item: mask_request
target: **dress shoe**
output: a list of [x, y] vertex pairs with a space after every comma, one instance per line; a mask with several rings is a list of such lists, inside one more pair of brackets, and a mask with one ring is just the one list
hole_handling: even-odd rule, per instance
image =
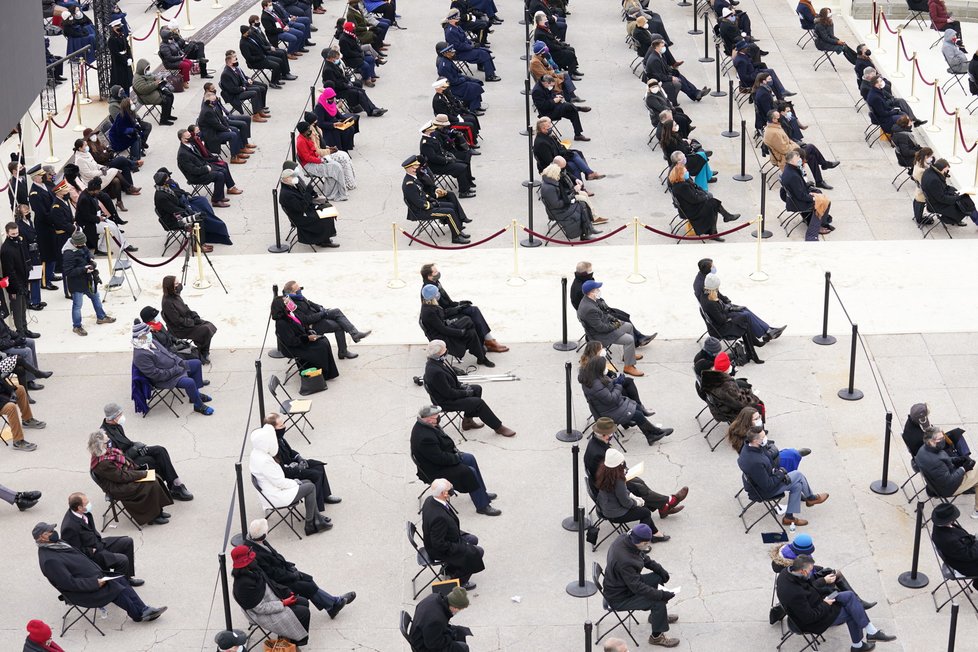
[[369, 115], [372, 117], [378, 117], [383, 116], [387, 111], [388, 113], [388, 109], [384, 108], [375, 108]]
[[161, 616], [168, 608], [165, 606], [157, 608], [147, 606], [147, 607], [140, 616], [140, 622], [147, 622], [155, 620]]
[[496, 82], [501, 81], [501, 77], [497, 75], [494, 75], [490, 77], [486, 77], [485, 81], [488, 82]]
[[129, 577], [128, 580], [130, 585], [134, 587], [138, 587], [144, 585], [145, 581], [142, 579], [134, 577]]
[[477, 588], [477, 584], [471, 581], [469, 581], [461, 585], [461, 588], [465, 589], [467, 592], [470, 591], [474, 590]]
[[498, 498], [497, 494], [489, 492], [487, 492], [487, 496], [490, 501], [494, 500]]
[[464, 417], [462, 423], [462, 430], [471, 430], [481, 428], [485, 425], [474, 418]]
[[356, 592], [348, 592], [339, 598], [332, 608], [327, 610], [327, 613], [331, 619], [334, 619], [343, 608], [354, 601], [356, 597]]
[[42, 492], [34, 490], [31, 491], [19, 492], [15, 495], [15, 500], [18, 499], [31, 500], [35, 501], [39, 500], [42, 496]]
[[28, 492], [21, 492], [16, 494], [15, 501], [19, 511], [25, 511], [36, 505], [41, 496], [41, 493], [36, 491], [32, 491]]
[[476, 196], [475, 192], [470, 190], [470, 191], [461, 192], [458, 196], [460, 197], [458, 198], [472, 198]]
[[742, 214], [736, 213], [729, 213], [723, 217], [723, 222], [729, 222], [734, 221], [740, 218]]
[[914, 120], [914, 127], [918, 127], [923, 125], [927, 123], [929, 121], [925, 120]]
[[136, 247], [132, 245], [128, 245], [124, 250], [128, 253], [133, 253], [138, 251], [138, 247]]
[[469, 241], [470, 242], [468, 238], [458, 237], [453, 237], [451, 241], [453, 245], [454, 244], [458, 244], [460, 245], [469, 244]]
[[575, 141], [588, 142], [591, 140], [588, 136], [587, 138], [583, 133], [579, 134], [575, 134], [574, 139]]
[[[307, 536], [311, 536], [320, 532], [324, 531], [329, 528], [321, 528], [314, 523], [307, 522], [304, 527], [304, 532]], [[330, 528], [332, 527], [330, 523]]]
[[33, 304], [29, 304], [29, 309], [35, 311], [43, 310], [43, 308], [47, 305], [46, 302], [39, 302], [41, 303]]
[[170, 492], [173, 499], [181, 501], [192, 501], [194, 497], [192, 493], [188, 491], [185, 485], [179, 485], [171, 488]]
[[[32, 331], [26, 330], [23, 334], [23, 336], [27, 338], [36, 339], [40, 337], [41, 335]], [[47, 376], [41, 376], [44, 377], [49, 377]]]
[[341, 359], [354, 359], [358, 357], [358, 354], [347, 350], [338, 353], [338, 357]]
[[499, 344], [497, 340], [493, 339], [485, 340], [484, 345], [488, 353], [489, 352], [500, 353], [509, 351], [509, 347]]
[[603, 217], [595, 216], [592, 221], [593, 224], [598, 224], [598, 225], [607, 223], [609, 222], [608, 218]]
[[630, 376], [637, 377], [641, 377], [645, 375], [642, 371], [638, 370], [634, 365], [628, 365], [623, 368], [622, 372]]
[[810, 448], [800, 448], [799, 450], [798, 448], [798, 453], [801, 457], [805, 457], [811, 454], [811, 452], [812, 452]]
[[358, 331], [352, 334], [351, 337], [355, 344], [362, 340], [369, 336], [373, 332], [370, 330], [365, 331]]
[[[247, 163], [247, 158], [240, 156], [234, 156], [228, 161], [232, 164], [243, 164]], [[230, 194], [234, 194], [233, 189], [228, 191]]]
[[829, 493], [820, 493], [810, 498], [805, 500], [806, 506], [810, 507], [825, 502], [829, 497]]
[[860, 647], [850, 647], [851, 652], [867, 652], [875, 649], [875, 642], [869, 640], [865, 640]]
[[680, 490], [676, 492], [673, 496], [675, 500], [675, 504], [682, 502], [688, 496], [689, 490], [687, 486], [683, 486]]
[[606, 176], [607, 175], [596, 172], [592, 172], [586, 176], [587, 181], [588, 180], [597, 180], [602, 179], [606, 177]]
[[501, 515], [501, 510], [495, 508], [491, 505], [487, 505], [486, 507], [477, 510], [477, 513], [484, 515], [491, 516], [496, 516]]
[[590, 112], [592, 110], [591, 107], [585, 106], [586, 105], [582, 105], [577, 107], [578, 111], [584, 113]]
[[649, 645], [671, 648], [677, 647], [680, 643], [680, 639], [667, 637], [665, 633], [661, 633], [657, 636], [650, 635], [648, 641]]
[[227, 190], [228, 194], [234, 195], [238, 195], [243, 194], [243, 191], [235, 186]]
[[333, 495], [329, 495], [323, 500], [327, 504], [339, 504], [342, 500], [342, 498]]
[[169, 519], [158, 516], [149, 523], [153, 524], [158, 525], [163, 525], [169, 523]]
[[26, 385], [26, 389], [33, 391], [39, 391], [44, 389], [44, 385], [40, 384], [35, 381], [28, 381]]
[[486, 357], [481, 358], [477, 360], [477, 364], [490, 368], [494, 368], [495, 364], [490, 360]]
[[585, 99], [575, 95], [575, 96], [570, 98], [570, 102], [574, 103], [575, 104], [581, 104], [585, 102], [586, 101]]
[[499, 428], [495, 429], [495, 433], [502, 436], [507, 437], [512, 437], [516, 435], [516, 432], [502, 424]]
[[796, 517], [788, 517], [786, 516], [782, 518], [782, 524], [788, 526], [793, 524], [796, 526], [804, 526], [808, 525], [808, 521], [804, 519]]
[[644, 359], [644, 358], [643, 354], [636, 353], [635, 356], [636, 361], [640, 360]]
[[877, 602], [871, 602], [861, 599], [860, 598], [861, 605], [865, 611], [871, 609], [877, 605]]
[[840, 161], [826, 161], [823, 165], [823, 169], [832, 169], [839, 166], [840, 165]]
[[230, 206], [230, 202], [226, 200], [218, 200], [212, 201], [212, 207], [217, 208], [224, 208]]
[[264, 117], [261, 113], [257, 113], [252, 116], [252, 120], [253, 122], [262, 123], [268, 122], [268, 118]]
[[201, 245], [201, 250], [205, 253], [209, 253], [213, 252], [213, 246], [208, 244], [203, 244], [205, 245]]
[[660, 518], [667, 518], [670, 514], [674, 514], [682, 511], [686, 507], [683, 505], [666, 505], [658, 510]]
[[[299, 49], [296, 51], [303, 54], [310, 52], [309, 51], [308, 47], [303, 47]], [[316, 44], [312, 42], [307, 42], [307, 45], [311, 45], [313, 46]]]
[[816, 183], [816, 187], [822, 189], [828, 190], [832, 190], [833, 186], [823, 181], [824, 182]]
[[649, 336], [642, 338], [636, 346], [640, 348], [647, 345], [657, 337], [657, 332]]
[[786, 325], [785, 326], [769, 328], [769, 329], [764, 336], [766, 342], [767, 341], [774, 340], [781, 336], [781, 335], [786, 328]]
[[794, 92], [788, 91], [784, 91], [783, 96], [784, 97], [790, 97], [796, 95], [796, 93]]

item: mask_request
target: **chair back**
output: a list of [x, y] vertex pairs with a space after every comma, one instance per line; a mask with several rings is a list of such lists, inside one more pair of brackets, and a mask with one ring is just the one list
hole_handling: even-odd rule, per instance
[[592, 580], [595, 586], [601, 595], [604, 596], [603, 585], [603, 577], [604, 573], [603, 569], [599, 563], [595, 561], [592, 565]]
[[410, 645], [411, 643], [409, 635], [409, 630], [412, 622], [412, 618], [406, 611], [402, 610], [400, 613], [399, 622], [399, 630], [402, 636]]
[[281, 401], [279, 401], [277, 395], [277, 391], [281, 386], [281, 382], [279, 378], [274, 374], [269, 377], [268, 384], [268, 389], [271, 394], [281, 406]]

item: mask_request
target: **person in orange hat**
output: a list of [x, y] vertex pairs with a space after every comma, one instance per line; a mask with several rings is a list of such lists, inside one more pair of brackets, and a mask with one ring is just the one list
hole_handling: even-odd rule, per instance
[[52, 629], [43, 621], [34, 619], [29, 621], [26, 627], [28, 634], [25, 641], [23, 649], [24, 652], [64, 652], [63, 648], [52, 640]]

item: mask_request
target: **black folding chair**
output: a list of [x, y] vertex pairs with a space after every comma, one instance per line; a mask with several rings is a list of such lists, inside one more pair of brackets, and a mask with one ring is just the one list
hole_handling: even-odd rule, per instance
[[[745, 528], [745, 534], [749, 533], [751, 529], [767, 516], [771, 516], [785, 537], [787, 537], [787, 533], [779, 517], [780, 507], [780, 502], [785, 495], [784, 491], [770, 498], [762, 497], [757, 487], [746, 474], [742, 474], [742, 489], [734, 496], [741, 508], [739, 516]], [[762, 505], [765, 511], [757, 518], [748, 525], [746, 514], [753, 505]], [[741, 495], [746, 495], [748, 502], [744, 503]]]
[[[978, 575], [966, 576], [951, 568], [945, 561], [933, 541], [932, 536], [928, 536], [933, 550], [941, 569], [942, 581], [930, 592], [934, 603], [936, 612], [940, 612], [943, 607], [960, 596], [964, 596], [977, 612], [978, 608], [972, 597], [974, 593], [973, 582], [978, 581]], [[937, 592], [943, 589], [947, 592], [947, 599], [938, 604]]]
[[[103, 490], [106, 502], [108, 502], [108, 506], [102, 514], [102, 524], [101, 529], [104, 530], [108, 524], [113, 522], [117, 523], [121, 522], [119, 516], [124, 516], [136, 527], [137, 531], [141, 531], [141, 527], [134, 519], [122, 503], [115, 499]], [[93, 471], [90, 470], [90, 476], [94, 483], [101, 488]], [[108, 516], [111, 512], [111, 518]]]
[[[629, 619], [639, 626], [639, 621], [634, 615], [634, 610], [618, 610], [610, 606], [605, 594], [602, 580], [604, 572], [601, 566], [598, 562], [593, 562], [592, 567], [592, 579], [602, 598], [602, 606], [606, 613], [594, 624], [594, 631], [596, 636], [595, 645], [599, 644], [602, 639], [610, 633], [619, 627], [623, 627], [637, 648], [639, 644], [630, 630]], [[600, 623], [610, 615], [614, 615], [618, 623], [603, 633], [600, 630]], [[625, 613], [624, 619], [620, 614]]]
[[[416, 560], [419, 567], [418, 571], [413, 577], [411, 581], [413, 594], [413, 599], [416, 599], [424, 590], [435, 582], [444, 579], [445, 571], [444, 566], [442, 563], [432, 559], [424, 547], [423, 542], [419, 543], [420, 537], [417, 528], [413, 522], [407, 521], [407, 536], [410, 544], [416, 553]], [[421, 575], [425, 573], [426, 570], [430, 572], [432, 576], [420, 589], [416, 588], [416, 583]]]
[[[249, 625], [245, 647], [246, 645], [246, 652], [250, 652], [254, 649], [262, 646], [266, 640], [272, 640], [272, 633], [251, 620], [250, 616], [248, 619]], [[254, 635], [260, 633], [260, 635], [253, 643], [251, 640]]]
[[[97, 608], [93, 607], [81, 607], [72, 603], [63, 595], [59, 595], [57, 599], [66, 605], [67, 609], [62, 618], [62, 628], [60, 636], [63, 637], [70, 628], [83, 619], [90, 624], [98, 631], [100, 635], [105, 636], [105, 634], [98, 626], [95, 619], [95, 612]], [[77, 612], [77, 614], [69, 624], [68, 619]]]
[[783, 635], [777, 647], [779, 651], [784, 644], [791, 638], [796, 635], [802, 637], [806, 643], [805, 647], [801, 648], [798, 652], [804, 652], [810, 648], [816, 651], [819, 649], [818, 644], [825, 641], [824, 637], [817, 634], [806, 632], [797, 625], [790, 615], [786, 615], [785, 620], [787, 626], [787, 630]]
[[[278, 404], [283, 415], [286, 419], [285, 427], [286, 431], [294, 428], [299, 431], [309, 445], [311, 442], [305, 433], [303, 423], [313, 429], [314, 427], [309, 420], [307, 416], [311, 409], [311, 403], [308, 407], [302, 406], [296, 406], [296, 401], [281, 382], [277, 375], [272, 374], [269, 379], [268, 387], [271, 394]], [[284, 401], [279, 398], [277, 391], [280, 389], [285, 394], [286, 398]]]
[[610, 532], [602, 538], [598, 539], [592, 546], [592, 553], [605, 541], [613, 536], [627, 533], [629, 530], [628, 523], [612, 521], [602, 513], [597, 503], [596, 491], [590, 480], [586, 477], [585, 486], [588, 494], [591, 499], [594, 506], [593, 512], [597, 518], [592, 524], [592, 527], [599, 528], [602, 523], [608, 523], [612, 528]]
[[[297, 500], [286, 506], [280, 507], [275, 507], [264, 493], [256, 476], [251, 473], [251, 482], [261, 497], [269, 506], [264, 508], [269, 524], [268, 532], [271, 533], [276, 527], [284, 522], [300, 541], [302, 537], [298, 532], [293, 525], [292, 521], [296, 519], [304, 523], [304, 517], [298, 510], [299, 501]], [[270, 516], [274, 514], [279, 519], [272, 524]]]
[[415, 648], [411, 643], [409, 632], [412, 621], [412, 618], [406, 611], [402, 610], [399, 617], [399, 630], [402, 636], [408, 643], [412, 651], [414, 652]]

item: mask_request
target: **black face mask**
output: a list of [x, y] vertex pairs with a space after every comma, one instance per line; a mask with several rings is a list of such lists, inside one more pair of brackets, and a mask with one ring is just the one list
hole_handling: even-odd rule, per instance
[[231, 64], [231, 65], [236, 68], [239, 67], [239, 63], [240, 62], [236, 61]]

